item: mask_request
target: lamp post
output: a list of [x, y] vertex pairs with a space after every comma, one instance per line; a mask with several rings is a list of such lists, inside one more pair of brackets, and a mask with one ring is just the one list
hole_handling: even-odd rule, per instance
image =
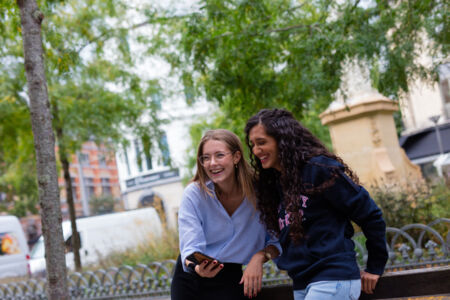
[[436, 115], [429, 118], [429, 119], [434, 123], [437, 140], [438, 144], [439, 150], [440, 155], [444, 154], [442, 143], [442, 142], [439, 129], [437, 125], [439, 118], [440, 120], [440, 115]]

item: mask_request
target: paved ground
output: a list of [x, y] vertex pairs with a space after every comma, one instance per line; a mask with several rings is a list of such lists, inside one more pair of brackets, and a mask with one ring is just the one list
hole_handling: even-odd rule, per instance
[[397, 298], [385, 299], [388, 300], [450, 300], [450, 294], [446, 294], [447, 295], [424, 296], [420, 297], [411, 297]]
[[[420, 297], [412, 297], [398, 298], [384, 299], [387, 300], [450, 300], [450, 294], [447, 294], [445, 295], [426, 296]], [[170, 300], [170, 296], [166, 296], [168, 297], [149, 298], [149, 299], [154, 300]], [[133, 299], [143, 300], [147, 298], [145, 298], [135, 298]]]

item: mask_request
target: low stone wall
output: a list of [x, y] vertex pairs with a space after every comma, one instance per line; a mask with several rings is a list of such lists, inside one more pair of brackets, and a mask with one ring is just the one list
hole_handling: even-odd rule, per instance
[[[403, 297], [432, 296], [435, 295], [450, 295], [450, 266], [445, 267], [427, 268], [387, 273], [381, 277], [373, 294], [370, 295], [362, 293], [359, 300], [385, 299]], [[281, 285], [264, 287], [257, 300], [293, 300], [293, 293], [291, 285], [285, 284]]]

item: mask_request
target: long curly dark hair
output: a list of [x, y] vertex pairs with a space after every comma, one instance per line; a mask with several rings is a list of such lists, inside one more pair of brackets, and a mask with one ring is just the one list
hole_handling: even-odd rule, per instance
[[[328, 188], [333, 185], [338, 174], [337, 169], [327, 166], [330, 170], [331, 177], [326, 181], [318, 186], [307, 186], [302, 180], [302, 170], [311, 158], [321, 155], [334, 159], [344, 166], [344, 171], [355, 183], [359, 183], [358, 178], [340, 158], [332, 153], [306, 128], [299, 123], [289, 111], [281, 109], [263, 109], [249, 119], [245, 128], [246, 142], [250, 150], [251, 164], [255, 170], [254, 177], [256, 193], [258, 200], [258, 208], [261, 213], [261, 219], [266, 225], [268, 230], [276, 235], [280, 233], [278, 221], [278, 206], [280, 202], [280, 196], [275, 186], [280, 183], [283, 192], [284, 204], [286, 212], [290, 213], [290, 239], [297, 244], [303, 237], [304, 233], [301, 221], [301, 195], [312, 195], [323, 192]], [[274, 138], [277, 143], [281, 173], [272, 168], [268, 169], [263, 168], [261, 162], [252, 152], [252, 147], [249, 137], [250, 129], [259, 124], [263, 125], [267, 135]]]

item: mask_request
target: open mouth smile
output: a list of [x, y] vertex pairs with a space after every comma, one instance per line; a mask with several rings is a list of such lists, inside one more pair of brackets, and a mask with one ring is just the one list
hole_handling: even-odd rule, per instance
[[210, 169], [210, 173], [214, 175], [218, 175], [221, 174], [224, 169], [222, 167], [221, 169], [211, 170]]
[[262, 163], [266, 162], [268, 159], [268, 155], [263, 156], [259, 157], [259, 158], [261, 162]]

